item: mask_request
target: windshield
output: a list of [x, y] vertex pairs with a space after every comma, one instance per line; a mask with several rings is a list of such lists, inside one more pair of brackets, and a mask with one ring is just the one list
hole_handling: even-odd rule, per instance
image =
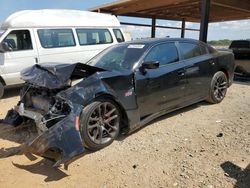
[[146, 50], [147, 48], [148, 47], [144, 44], [119, 44], [121, 45], [116, 45], [109, 48], [105, 50], [101, 53], [89, 61], [88, 64], [94, 66], [105, 69], [112, 70], [122, 71], [123, 70], [132, 70], [135, 64], [140, 58]]

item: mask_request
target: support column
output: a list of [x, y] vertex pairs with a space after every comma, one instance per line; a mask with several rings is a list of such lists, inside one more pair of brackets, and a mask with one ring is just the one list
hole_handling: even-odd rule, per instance
[[207, 42], [208, 26], [209, 22], [210, 6], [211, 3], [210, 0], [201, 0], [201, 18], [200, 29], [200, 33], [199, 40], [204, 41], [202, 42]]
[[151, 31], [151, 38], [155, 38], [156, 26], [156, 18], [152, 18], [152, 22]]
[[182, 23], [181, 32], [181, 38], [184, 38], [185, 36], [185, 19], [182, 19]]

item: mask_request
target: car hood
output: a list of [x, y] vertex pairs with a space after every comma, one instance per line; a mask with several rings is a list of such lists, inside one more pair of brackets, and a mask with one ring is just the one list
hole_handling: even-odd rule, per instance
[[107, 71], [107, 70], [100, 68], [80, 63], [75, 63], [77, 64], [41, 64], [43, 65], [37, 64], [35, 65], [23, 70], [21, 73], [21, 77], [24, 81], [36, 86], [44, 87], [50, 89], [60, 89], [70, 85], [70, 81], [74, 79], [82, 78], [86, 78], [91, 75], [97, 72]]

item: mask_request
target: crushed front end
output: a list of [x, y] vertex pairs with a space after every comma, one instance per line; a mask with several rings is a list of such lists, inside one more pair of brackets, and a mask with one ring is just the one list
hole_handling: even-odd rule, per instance
[[76, 105], [71, 105], [70, 101], [66, 101], [57, 97], [57, 93], [61, 90], [52, 90], [45, 88], [38, 87], [28, 84], [21, 90], [21, 99], [17, 106], [9, 112], [5, 119], [6, 123], [17, 123], [13, 126], [17, 126], [21, 123], [25, 123], [31, 120], [35, 123], [38, 135], [35, 139], [26, 143], [22, 144], [22, 152], [25, 153], [29, 152], [49, 159], [55, 161], [55, 166], [58, 166], [63, 163], [67, 166], [73, 158], [82, 154], [85, 150], [82, 141], [78, 126], [81, 107]]
[[87, 67], [86, 65], [75, 64], [73, 65], [62, 65], [46, 67], [34, 66], [22, 72], [22, 77], [26, 82], [20, 93], [20, 100], [15, 108], [8, 112], [4, 121], [5, 123], [17, 126], [32, 121], [35, 123], [38, 135], [35, 139], [22, 144], [20, 147], [21, 153], [26, 154], [33, 154], [41, 156], [54, 161], [55, 162], [54, 166], [56, 167], [63, 163], [67, 167], [71, 162], [83, 154], [85, 150], [79, 129], [79, 118], [83, 105], [72, 103], [70, 99], [65, 99], [60, 96], [60, 92], [67, 91], [72, 85], [72, 79], [76, 78], [82, 80], [97, 71], [92, 68]]

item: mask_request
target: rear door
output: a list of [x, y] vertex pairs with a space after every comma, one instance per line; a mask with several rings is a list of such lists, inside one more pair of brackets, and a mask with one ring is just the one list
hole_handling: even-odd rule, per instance
[[141, 117], [146, 116], [150, 114], [155, 113], [168, 108], [173, 108], [179, 105], [185, 101], [184, 94], [185, 96], [185, 91], [186, 79], [184, 69], [185, 64], [179, 61], [178, 52], [175, 43], [169, 42], [170, 43], [165, 43], [154, 46], [147, 54], [143, 61], [147, 62], [152, 61], [160, 61], [160, 67], [156, 69], [148, 69], [144, 75], [138, 70], [135, 75], [136, 82], [135, 89], [136, 87], [137, 101]]
[[185, 65], [185, 71], [187, 80], [186, 93], [186, 97], [191, 103], [193, 99], [194, 100], [204, 99], [208, 94], [209, 87], [211, 82], [212, 74], [212, 67], [215, 63], [212, 55], [208, 53], [208, 49], [204, 46], [203, 45], [198, 43], [184, 42], [180, 42], [178, 45], [182, 61]]

